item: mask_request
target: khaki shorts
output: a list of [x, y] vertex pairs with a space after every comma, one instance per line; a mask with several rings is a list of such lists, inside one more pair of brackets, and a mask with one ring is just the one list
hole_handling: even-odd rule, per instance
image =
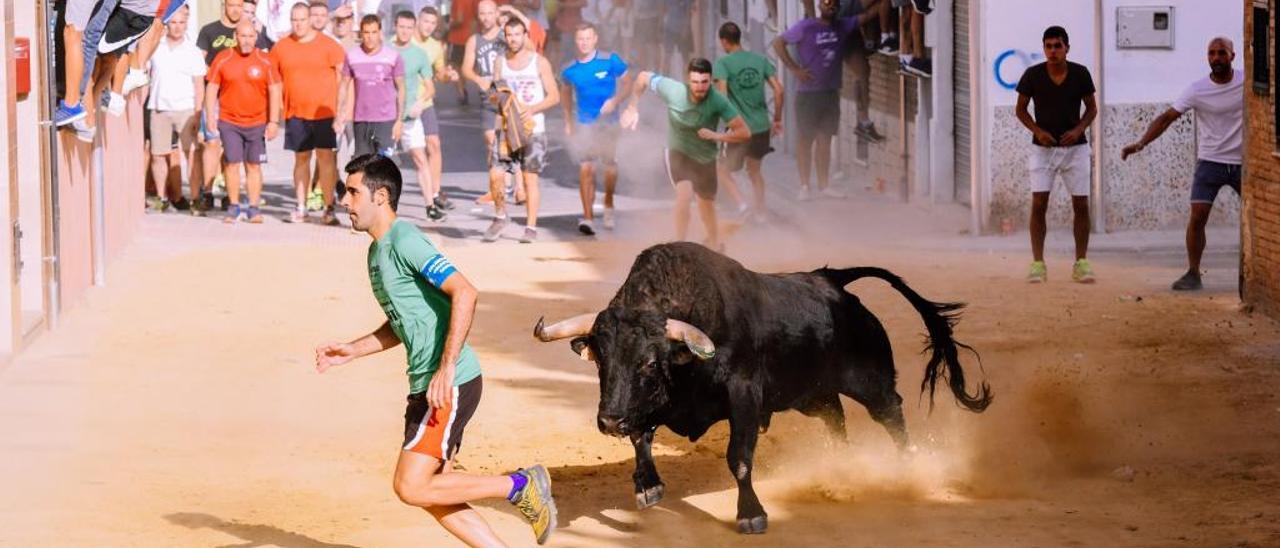
[[150, 129], [151, 139], [150, 150], [153, 155], [160, 155], [167, 154], [174, 149], [172, 137], [176, 132], [179, 138], [180, 150], [189, 150], [196, 139], [196, 134], [198, 127], [198, 121], [191, 110], [182, 111], [152, 111], [150, 118]]

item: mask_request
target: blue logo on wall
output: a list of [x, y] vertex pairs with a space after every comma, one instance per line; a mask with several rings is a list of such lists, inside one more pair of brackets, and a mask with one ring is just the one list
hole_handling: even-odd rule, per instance
[[[999, 54], [995, 59], [993, 66], [993, 73], [996, 83], [1006, 90], [1015, 90], [1021, 74], [1027, 68], [1043, 59], [1043, 55], [1039, 53], [1029, 53], [1021, 50], [1009, 49]], [[1006, 80], [1002, 73], [1004, 66], [1010, 63], [1018, 67], [1018, 72], [1012, 81]]]

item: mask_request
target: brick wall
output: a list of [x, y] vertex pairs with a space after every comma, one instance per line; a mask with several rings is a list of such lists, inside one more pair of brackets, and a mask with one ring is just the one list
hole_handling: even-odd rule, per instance
[[[1253, 0], [1243, 0], [1245, 5], [1245, 42], [1239, 49], [1245, 50], [1244, 63], [1246, 74], [1246, 145], [1242, 199], [1244, 299], [1247, 303], [1272, 316], [1280, 318], [1280, 156], [1277, 152], [1275, 117], [1275, 104], [1277, 89], [1275, 85], [1275, 58], [1271, 59], [1272, 64], [1270, 93], [1260, 93], [1253, 90], [1250, 84], [1253, 80]], [[1268, 51], [1275, 52], [1275, 32], [1274, 17], [1269, 17], [1270, 24]], [[1272, 2], [1272, 10], [1279, 8], [1276, 2]]]
[[913, 148], [918, 93], [917, 89], [918, 81], [912, 77], [905, 78], [906, 114], [906, 133], [904, 137], [900, 114], [901, 91], [897, 57], [873, 54], [870, 59], [870, 118], [880, 133], [887, 138], [880, 144], [860, 145], [854, 133], [857, 120], [857, 113], [853, 97], [852, 71], [845, 69], [842, 91], [842, 110], [840, 132], [837, 138], [838, 155], [836, 160], [840, 171], [853, 177], [853, 185], [874, 186], [877, 180], [884, 180], [886, 193], [900, 193], [902, 181], [914, 184], [909, 158], [903, 157], [901, 144], [906, 138], [908, 154]]

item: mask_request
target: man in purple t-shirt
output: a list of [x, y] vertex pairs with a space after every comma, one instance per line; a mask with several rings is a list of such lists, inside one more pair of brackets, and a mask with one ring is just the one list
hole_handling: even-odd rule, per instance
[[366, 15], [360, 21], [360, 46], [347, 50], [339, 92], [338, 111], [334, 121], [334, 133], [341, 135], [347, 119], [353, 121], [354, 147], [353, 157], [374, 153], [391, 156], [401, 135], [405, 96], [405, 71], [402, 58], [395, 49], [383, 47], [380, 20], [376, 15]]
[[[791, 126], [797, 128], [798, 148], [796, 156], [801, 184], [800, 200], [807, 200], [811, 197], [809, 184], [812, 163], [816, 160], [818, 191], [831, 198], [844, 198], [843, 193], [829, 187], [830, 147], [832, 137], [838, 133], [840, 114], [839, 90], [842, 82], [842, 54], [845, 50], [844, 41], [855, 37], [859, 22], [858, 16], [837, 18], [838, 0], [821, 0], [819, 17], [803, 19], [778, 36], [772, 45], [783, 63], [799, 80], [795, 123]], [[870, 125], [867, 112], [859, 112], [859, 126]], [[788, 45], [795, 46], [795, 57], [788, 49]]]

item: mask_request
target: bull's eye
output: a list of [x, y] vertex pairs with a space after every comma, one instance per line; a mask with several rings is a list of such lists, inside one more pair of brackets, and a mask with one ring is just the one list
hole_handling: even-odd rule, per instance
[[655, 371], [657, 367], [657, 363], [656, 359], [651, 358], [644, 363], [640, 369], [641, 374], [650, 375]]

